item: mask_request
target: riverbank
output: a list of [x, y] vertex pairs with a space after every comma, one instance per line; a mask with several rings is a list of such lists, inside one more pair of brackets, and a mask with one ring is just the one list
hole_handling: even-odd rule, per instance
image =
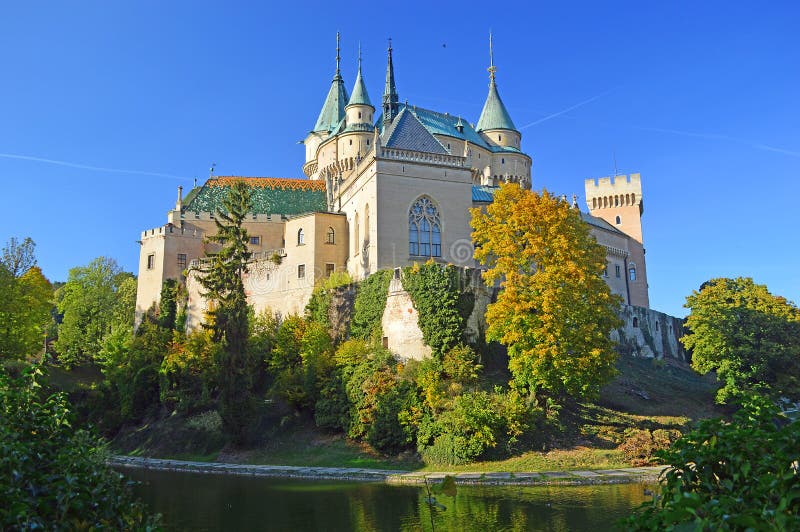
[[220, 474], [313, 480], [327, 480], [369, 482], [406, 485], [423, 485], [426, 481], [439, 482], [446, 476], [452, 476], [457, 484], [468, 485], [518, 485], [527, 486], [550, 485], [579, 485], [635, 483], [652, 483], [657, 481], [660, 473], [666, 466], [658, 466], [595, 470], [523, 472], [442, 472], [410, 471], [375, 469], [236, 464], [213, 462], [203, 462], [124, 456], [117, 455], [109, 458], [109, 464], [114, 467], [187, 472], [202, 474]]

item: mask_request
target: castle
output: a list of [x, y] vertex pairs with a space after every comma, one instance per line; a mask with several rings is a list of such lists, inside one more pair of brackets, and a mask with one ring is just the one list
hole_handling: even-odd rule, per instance
[[[347, 271], [357, 281], [380, 269], [388, 269], [428, 260], [476, 268], [470, 236], [469, 208], [489, 205], [500, 183], [512, 182], [531, 189], [532, 157], [522, 150], [520, 134], [499, 94], [493, 60], [489, 68], [489, 91], [477, 124], [461, 116], [401, 103], [396, 87], [391, 42], [388, 49], [385, 85], [379, 109], [371, 103], [360, 60], [355, 83], [349, 96], [341, 74], [337, 34], [336, 71], [316, 122], [305, 139], [304, 179], [255, 177], [213, 176], [183, 197], [180, 187], [175, 207], [167, 213], [167, 224], [142, 232], [137, 297], [137, 320], [159, 299], [162, 282], [170, 278], [184, 282], [188, 292], [187, 327], [198, 327], [208, 307], [190, 266], [202, 263], [214, 248], [204, 238], [215, 231], [214, 214], [233, 182], [243, 182], [252, 188], [253, 207], [246, 223], [253, 258], [244, 281], [249, 301], [257, 311], [268, 308], [281, 314], [302, 313], [316, 282], [332, 273]], [[632, 307], [650, 308], [641, 222], [643, 203], [640, 174], [585, 180], [588, 213], [580, 213], [598, 242], [607, 249], [608, 266], [604, 275], [611, 290]]]

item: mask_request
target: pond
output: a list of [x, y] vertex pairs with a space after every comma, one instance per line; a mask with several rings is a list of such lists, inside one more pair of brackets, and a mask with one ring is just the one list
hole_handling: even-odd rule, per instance
[[167, 530], [221, 530], [332, 531], [336, 530], [381, 531], [517, 531], [598, 531], [612, 528], [616, 520], [627, 515], [646, 498], [642, 484], [579, 486], [552, 486], [530, 487], [508, 486], [458, 486], [456, 496], [436, 495], [437, 501], [445, 508], [431, 511], [424, 486], [394, 486], [377, 483], [331, 482], [306, 481], [269, 478], [125, 469], [125, 474], [140, 483], [135, 490], [153, 510], [162, 513]]

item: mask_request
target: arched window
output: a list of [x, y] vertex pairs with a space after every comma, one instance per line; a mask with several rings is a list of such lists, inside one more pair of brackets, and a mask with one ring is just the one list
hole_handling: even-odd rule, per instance
[[621, 218], [620, 216], [616, 216], [616, 217], [615, 221], [617, 225], [621, 224]]
[[359, 216], [356, 212], [354, 222], [354, 240], [353, 240], [355, 248], [354, 253], [356, 256], [359, 252], [360, 247], [359, 240]]
[[297, 245], [303, 245], [304, 243], [304, 232], [302, 228], [301, 227], [298, 231], [297, 236]]
[[334, 228], [330, 227], [327, 229], [326, 236], [326, 242], [329, 244], [335, 244], [335, 233]]
[[369, 204], [366, 204], [364, 212], [364, 240], [369, 243], [370, 235], [370, 223]]
[[633, 264], [629, 266], [629, 277], [630, 281], [636, 281], [636, 268]]
[[412, 256], [441, 257], [441, 223], [438, 210], [430, 198], [426, 196], [422, 196], [414, 202], [409, 211], [409, 254]]

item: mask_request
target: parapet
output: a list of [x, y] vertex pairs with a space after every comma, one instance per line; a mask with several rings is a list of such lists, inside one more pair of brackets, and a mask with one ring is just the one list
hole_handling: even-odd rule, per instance
[[641, 193], [641, 179], [639, 173], [633, 173], [629, 175], [617, 175], [612, 177], [592, 178], [585, 180], [585, 187], [587, 195], [595, 195], [602, 194], [608, 190], [631, 192], [637, 192]]

